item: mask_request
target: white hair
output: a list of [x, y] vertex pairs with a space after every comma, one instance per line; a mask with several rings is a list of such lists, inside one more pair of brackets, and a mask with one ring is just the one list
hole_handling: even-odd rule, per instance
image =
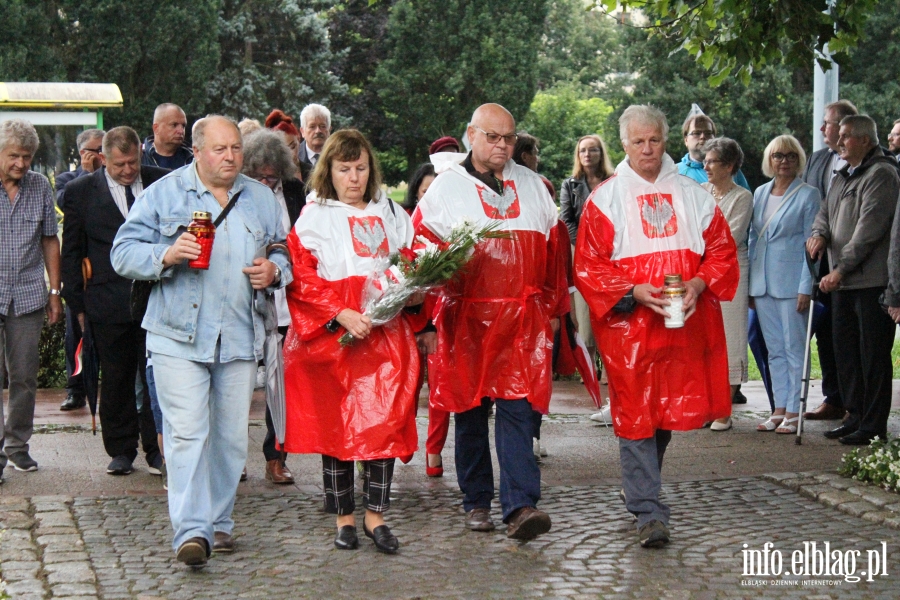
[[34, 154], [37, 150], [39, 146], [39, 138], [35, 128], [30, 122], [23, 119], [10, 119], [0, 123], [0, 151], [4, 150], [11, 145], [17, 145], [24, 149], [30, 154]]
[[300, 114], [300, 121], [301, 127], [306, 127], [309, 121], [317, 117], [321, 117], [325, 119], [327, 127], [331, 129], [331, 113], [325, 106], [318, 104], [309, 104], [303, 108]]
[[669, 128], [665, 115], [657, 108], [651, 105], [630, 105], [622, 114], [619, 119], [620, 133], [620, 138], [623, 143], [627, 142], [628, 130], [632, 123], [655, 126], [661, 134], [664, 141], [667, 139]]

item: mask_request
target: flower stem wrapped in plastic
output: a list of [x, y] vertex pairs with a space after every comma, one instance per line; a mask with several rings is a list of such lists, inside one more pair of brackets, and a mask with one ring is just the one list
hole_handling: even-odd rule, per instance
[[[375, 271], [368, 277], [365, 288], [365, 298], [363, 304], [363, 314], [370, 318], [373, 326], [383, 325], [398, 316], [408, 301], [414, 294], [426, 291], [444, 283], [461, 271], [474, 254], [475, 246], [484, 239], [510, 237], [509, 232], [497, 231], [503, 223], [495, 221], [482, 228], [477, 228], [474, 223], [467, 220], [454, 226], [449, 234], [443, 241], [436, 243], [422, 236], [415, 239], [416, 250], [404, 247], [376, 267]], [[354, 339], [348, 331], [339, 338], [340, 345], [345, 346], [352, 344]]]

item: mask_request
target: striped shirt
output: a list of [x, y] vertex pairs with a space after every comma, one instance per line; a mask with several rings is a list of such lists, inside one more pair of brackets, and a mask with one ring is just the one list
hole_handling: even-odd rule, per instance
[[57, 224], [54, 206], [54, 196], [48, 180], [44, 176], [32, 171], [27, 171], [19, 184], [19, 190], [15, 199], [11, 201], [4, 187], [0, 185], [0, 235], [2, 239], [0, 246], [0, 314], [8, 315], [11, 307], [15, 316], [32, 312], [45, 307], [47, 300], [47, 289], [44, 276], [45, 267], [43, 255], [42, 237], [57, 235]]

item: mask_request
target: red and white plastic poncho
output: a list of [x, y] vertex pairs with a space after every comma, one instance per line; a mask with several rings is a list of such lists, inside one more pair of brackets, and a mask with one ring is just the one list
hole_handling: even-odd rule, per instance
[[[705, 422], [731, 415], [731, 406], [726, 343], [719, 301], [733, 299], [740, 278], [736, 250], [728, 224], [711, 195], [689, 178], [679, 175], [672, 159], [665, 154], [661, 173], [654, 184], [638, 176], [625, 161], [617, 167], [615, 176], [602, 183], [588, 199], [581, 220], [575, 255], [575, 283], [590, 307], [592, 324], [607, 371], [615, 435], [629, 439], [651, 438], [657, 429], [688, 430], [702, 427]], [[685, 281], [698, 276], [709, 286], [698, 298], [696, 313], [679, 329], [665, 329], [663, 317], [640, 305], [630, 314], [610, 310], [634, 285], [648, 283], [661, 288], [665, 275], [680, 273]]]
[[320, 205], [312, 195], [287, 239], [293, 262], [294, 281], [286, 290], [292, 325], [284, 345], [286, 405], [286, 431], [285, 450], [290, 453], [320, 453], [346, 460], [366, 460], [411, 455], [417, 448], [415, 385], [419, 368], [419, 357], [409, 319], [404, 313], [383, 326], [374, 327], [370, 336], [343, 348], [337, 340], [346, 330], [329, 333], [324, 326], [345, 307], [361, 312], [366, 281], [388, 255], [411, 243], [413, 231], [409, 217], [400, 207], [390, 207], [391, 200], [384, 197], [361, 210], [331, 199]]
[[480, 228], [499, 220], [499, 230], [510, 233], [510, 239], [487, 239], [477, 244], [474, 255], [462, 272], [444, 287], [435, 304], [433, 317], [438, 337], [437, 353], [429, 360], [432, 405], [441, 410], [462, 412], [478, 406], [482, 398], [511, 399], [528, 398], [535, 409], [547, 413], [550, 395], [552, 347], [550, 319], [561, 314], [560, 300], [566, 293], [565, 273], [557, 261], [557, 210], [538, 174], [509, 161], [503, 170], [504, 194], [498, 195], [455, 162], [436, 165], [439, 173], [418, 206], [413, 218], [417, 233], [435, 241], [448, 235], [455, 224], [468, 220]]

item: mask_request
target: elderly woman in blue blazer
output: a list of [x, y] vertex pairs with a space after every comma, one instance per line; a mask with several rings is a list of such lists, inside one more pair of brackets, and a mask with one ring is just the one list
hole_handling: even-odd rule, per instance
[[796, 433], [801, 389], [803, 358], [812, 279], [805, 262], [805, 240], [809, 237], [812, 224], [820, 206], [821, 195], [817, 189], [803, 182], [799, 177], [805, 167], [806, 157], [801, 145], [792, 135], [782, 135], [773, 139], [765, 149], [762, 166], [763, 173], [773, 180], [755, 190], [748, 247], [750, 262], [750, 295], [753, 300], [769, 353], [768, 361], [775, 402], [775, 410], [771, 417], [757, 427], [758, 431], [788, 434]]

